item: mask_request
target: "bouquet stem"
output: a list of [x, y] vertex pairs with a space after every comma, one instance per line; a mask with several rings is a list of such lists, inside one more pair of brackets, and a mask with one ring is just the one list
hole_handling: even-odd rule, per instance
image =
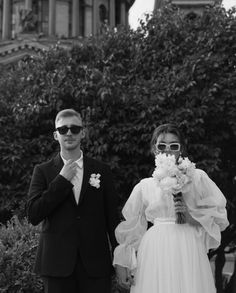
[[[176, 223], [179, 224], [185, 224], [186, 222], [186, 217], [185, 213], [181, 212], [176, 212]], [[182, 193], [180, 192], [178, 193], [174, 195], [173, 195], [175, 199], [175, 201], [182, 201]]]
[[179, 224], [185, 224], [186, 222], [186, 218], [184, 213], [178, 212], [176, 214], [176, 223]]

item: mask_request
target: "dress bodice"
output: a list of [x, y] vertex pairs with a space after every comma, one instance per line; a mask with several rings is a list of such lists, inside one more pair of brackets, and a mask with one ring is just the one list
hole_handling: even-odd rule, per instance
[[169, 219], [173, 219], [175, 218], [175, 214], [173, 197], [171, 194], [167, 194], [163, 193], [161, 189], [157, 185], [153, 177], [149, 178], [146, 178], [141, 181], [142, 198], [144, 206], [144, 210], [145, 216], [148, 221], [153, 222], [157, 218]]

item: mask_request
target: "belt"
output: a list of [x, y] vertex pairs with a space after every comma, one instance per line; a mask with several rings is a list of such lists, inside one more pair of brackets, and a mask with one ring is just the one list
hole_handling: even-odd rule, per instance
[[176, 224], [175, 221], [177, 221], [173, 218], [155, 218], [153, 222], [155, 224], [153, 225], [166, 224]]

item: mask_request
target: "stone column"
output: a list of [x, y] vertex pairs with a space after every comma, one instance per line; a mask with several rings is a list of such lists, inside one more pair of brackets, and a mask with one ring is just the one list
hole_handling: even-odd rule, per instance
[[92, 9], [92, 27], [93, 27], [92, 31], [93, 35], [97, 35], [99, 27], [98, 28], [99, 23], [98, 18], [99, 20], [99, 16], [98, 13], [99, 13], [98, 9], [98, 5], [96, 0], [95, 1], [93, 0]]
[[11, 0], [4, 0], [3, 3], [3, 17], [2, 34], [2, 38], [3, 40], [10, 39], [11, 37]]
[[79, 35], [79, 20], [80, 16], [79, 7], [79, 0], [73, 0], [72, 5], [72, 37], [75, 37]]
[[154, 11], [160, 8], [161, 8], [161, 7], [163, 3], [162, 2], [164, 1], [160, 0], [155, 0]]
[[110, 27], [115, 27], [115, 0], [110, 0], [109, 13], [109, 21]]
[[121, 16], [120, 19], [121, 25], [124, 25], [125, 27], [126, 23], [126, 5], [125, 1], [122, 1], [121, 3], [120, 10], [121, 8], [120, 12]]
[[93, 26], [92, 26], [93, 24], [92, 11], [92, 1], [90, 0], [86, 0], [85, 3], [85, 7], [84, 11], [85, 15], [84, 16], [84, 33], [85, 37], [87, 37], [91, 35], [92, 33]]
[[56, 20], [56, 0], [49, 0], [49, 36], [55, 36]]
[[126, 10], [125, 15], [125, 25], [128, 26], [129, 24], [129, 10]]
[[[2, 28], [3, 22], [2, 24], [3, 20], [3, 12], [1, 8], [0, 10], [0, 31], [1, 33], [0, 38], [1, 41], [2, 37]], [[0, 0], [0, 6], [2, 9], [3, 5], [2, 0]]]
[[32, 8], [32, 0], [25, 0], [25, 7], [27, 10], [31, 10]]

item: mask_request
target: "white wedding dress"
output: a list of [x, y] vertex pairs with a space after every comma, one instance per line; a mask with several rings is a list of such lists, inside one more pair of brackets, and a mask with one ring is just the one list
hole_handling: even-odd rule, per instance
[[[189, 212], [192, 218], [196, 220], [199, 224], [193, 225], [187, 224], [175, 224], [175, 213], [172, 195], [164, 194], [158, 186], [153, 178], [147, 178], [140, 181], [134, 188], [122, 211], [125, 220], [119, 224], [116, 230], [116, 237], [120, 245], [114, 250], [114, 258], [113, 265], [118, 264], [132, 270], [134, 275], [135, 285], [131, 287], [130, 293], [215, 293], [216, 291], [207, 253], [210, 248], [215, 248], [219, 246], [221, 239], [221, 235], [220, 231], [225, 229], [228, 224], [226, 211], [225, 207], [226, 201], [220, 190], [204, 171], [197, 168], [194, 177], [188, 191], [183, 196]], [[154, 224], [151, 228], [147, 230], [147, 220]]]

